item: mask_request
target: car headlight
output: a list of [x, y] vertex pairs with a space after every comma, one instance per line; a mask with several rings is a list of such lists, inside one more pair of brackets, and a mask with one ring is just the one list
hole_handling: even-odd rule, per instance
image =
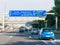
[[52, 33], [53, 35], [53, 32], [49, 32]]
[[54, 36], [54, 34], [51, 35]]

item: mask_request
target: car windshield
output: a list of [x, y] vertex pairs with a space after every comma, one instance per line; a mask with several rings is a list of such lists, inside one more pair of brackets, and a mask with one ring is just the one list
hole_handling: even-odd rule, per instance
[[32, 29], [35, 30], [39, 30], [37, 29]]
[[34, 29], [31, 31], [37, 31], [39, 29]]
[[43, 29], [44, 32], [52, 32], [54, 30], [50, 29]]

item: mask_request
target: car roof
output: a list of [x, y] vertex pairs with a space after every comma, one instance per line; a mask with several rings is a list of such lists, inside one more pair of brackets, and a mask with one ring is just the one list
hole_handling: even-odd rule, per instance
[[53, 29], [51, 28], [40, 28], [43, 29]]

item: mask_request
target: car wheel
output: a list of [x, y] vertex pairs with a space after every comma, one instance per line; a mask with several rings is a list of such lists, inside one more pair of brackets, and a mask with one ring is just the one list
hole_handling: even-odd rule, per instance
[[40, 37], [37, 38], [40, 40], [42, 40], [42, 38]]
[[49, 40], [56, 40], [52, 38], [52, 39]]
[[56, 39], [51, 39], [54, 40]]
[[40, 39], [42, 38], [37, 38]]

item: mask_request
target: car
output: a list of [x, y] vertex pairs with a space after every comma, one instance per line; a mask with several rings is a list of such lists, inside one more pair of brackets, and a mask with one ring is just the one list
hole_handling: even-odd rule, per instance
[[31, 27], [29, 30], [28, 28], [28, 34], [31, 35], [31, 29], [32, 31]]
[[40, 30], [38, 35], [38, 39], [50, 39], [54, 40], [55, 38], [55, 36], [52, 28], [41, 28], [41, 30]]
[[2, 30], [2, 28], [0, 28], [0, 33]]
[[19, 32], [24, 32], [28, 30], [26, 27], [22, 26], [19, 28]]
[[31, 31], [31, 35], [38, 35], [38, 28], [32, 28]]

